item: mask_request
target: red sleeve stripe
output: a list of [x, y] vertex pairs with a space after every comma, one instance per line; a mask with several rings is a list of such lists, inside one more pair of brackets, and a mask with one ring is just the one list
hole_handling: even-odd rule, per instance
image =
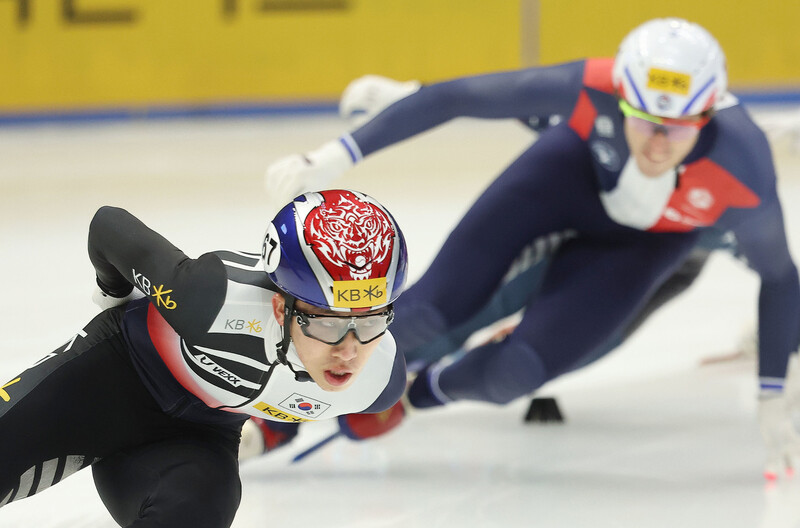
[[614, 89], [612, 79], [612, 73], [614, 61], [612, 58], [595, 58], [591, 59], [587, 59], [585, 63], [583, 81], [584, 86], [607, 93], [614, 93]]
[[148, 309], [147, 320], [148, 331], [152, 342], [161, 358], [174, 377], [182, 386], [209, 406], [213, 408], [221, 407], [225, 405], [206, 393], [194, 379], [182, 357], [181, 348], [181, 338], [151, 304]]

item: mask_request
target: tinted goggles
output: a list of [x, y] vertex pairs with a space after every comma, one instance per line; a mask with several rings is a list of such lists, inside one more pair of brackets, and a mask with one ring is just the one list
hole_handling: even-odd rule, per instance
[[650, 136], [658, 133], [662, 133], [666, 135], [668, 139], [677, 141], [690, 139], [698, 134], [701, 128], [707, 124], [710, 119], [709, 115], [702, 115], [696, 118], [683, 119], [658, 117], [639, 110], [633, 107], [624, 100], [620, 98], [619, 103], [619, 107], [623, 114], [629, 121], [631, 125], [637, 132]]
[[375, 314], [359, 316], [342, 316], [311, 314], [305, 313], [294, 309], [291, 315], [296, 316], [298, 324], [304, 335], [330, 345], [336, 345], [342, 342], [348, 333], [352, 331], [358, 342], [362, 344], [366, 344], [376, 339], [384, 334], [394, 318], [393, 308]]

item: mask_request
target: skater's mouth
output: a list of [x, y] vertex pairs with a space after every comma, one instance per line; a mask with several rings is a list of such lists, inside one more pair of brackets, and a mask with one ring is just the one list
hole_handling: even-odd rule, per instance
[[352, 372], [340, 370], [326, 370], [324, 374], [325, 374], [325, 378], [328, 383], [333, 386], [340, 386], [344, 385], [348, 383], [352, 376]]

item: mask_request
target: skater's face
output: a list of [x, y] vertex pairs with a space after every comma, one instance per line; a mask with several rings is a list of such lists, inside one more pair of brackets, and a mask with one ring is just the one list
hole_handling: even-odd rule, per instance
[[[298, 300], [295, 304], [295, 311], [291, 320], [290, 334], [300, 359], [311, 377], [325, 391], [341, 391], [351, 386], [364, 367], [380, 341], [391, 319], [385, 308], [357, 314], [359, 330], [347, 331], [342, 338], [335, 331], [332, 335], [316, 332], [316, 328], [309, 329], [307, 325], [308, 320], [319, 325], [322, 330], [342, 325], [346, 328], [352, 321], [350, 316], [342, 317], [341, 313], [324, 310]], [[284, 325], [285, 301], [282, 295], [277, 294], [273, 296], [273, 310], [278, 323]], [[314, 318], [315, 315], [328, 317]], [[301, 324], [306, 325], [305, 333]], [[330, 344], [323, 341], [337, 342]]]
[[650, 115], [633, 108], [624, 101], [620, 99], [620, 108], [625, 116], [624, 127], [626, 138], [631, 155], [635, 160], [640, 171], [647, 176], [655, 177], [675, 167], [689, 154], [696, 144], [701, 128], [709, 121], [708, 116], [700, 115], [677, 119], [662, 118]]

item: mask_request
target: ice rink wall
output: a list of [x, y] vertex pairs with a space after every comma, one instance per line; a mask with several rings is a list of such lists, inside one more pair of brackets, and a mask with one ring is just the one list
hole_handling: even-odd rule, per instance
[[703, 25], [717, 37], [727, 55], [730, 81], [734, 89], [772, 91], [800, 91], [800, 40], [797, 36], [797, 27], [800, 22], [800, 2], [792, 0], [745, 0], [737, 1], [713, 0], [671, 0], [667, 2], [649, 2], [626, 0], [600, 2], [589, 0], [541, 0], [535, 4], [539, 14], [539, 37], [540, 47], [537, 60], [545, 64], [598, 53], [613, 54], [622, 38], [629, 30], [645, 20], [656, 17], [679, 16]]
[[0, 68], [4, 81], [0, 96], [0, 112], [57, 110], [61, 109], [156, 106], [285, 104], [333, 101], [349, 81], [365, 73], [381, 73], [392, 77], [433, 79], [498, 68], [512, 68], [519, 65], [519, 8], [517, 2], [474, 0], [0, 0]]
[[800, 3], [787, 0], [704, 1], [679, 0], [658, 4], [629, 1], [555, 0], [0, 0], [0, 118], [6, 120], [76, 116], [107, 118], [130, 115], [164, 115], [203, 111], [229, 113], [287, 110], [329, 109], [349, 80], [370, 72], [401, 79], [439, 80], [454, 76], [556, 62], [590, 55], [612, 55], [623, 34], [640, 22], [653, 16], [680, 15], [699, 22], [715, 33], [728, 53], [732, 86], [755, 92], [794, 94], [800, 86], [800, 43], [793, 31], [800, 18]]

